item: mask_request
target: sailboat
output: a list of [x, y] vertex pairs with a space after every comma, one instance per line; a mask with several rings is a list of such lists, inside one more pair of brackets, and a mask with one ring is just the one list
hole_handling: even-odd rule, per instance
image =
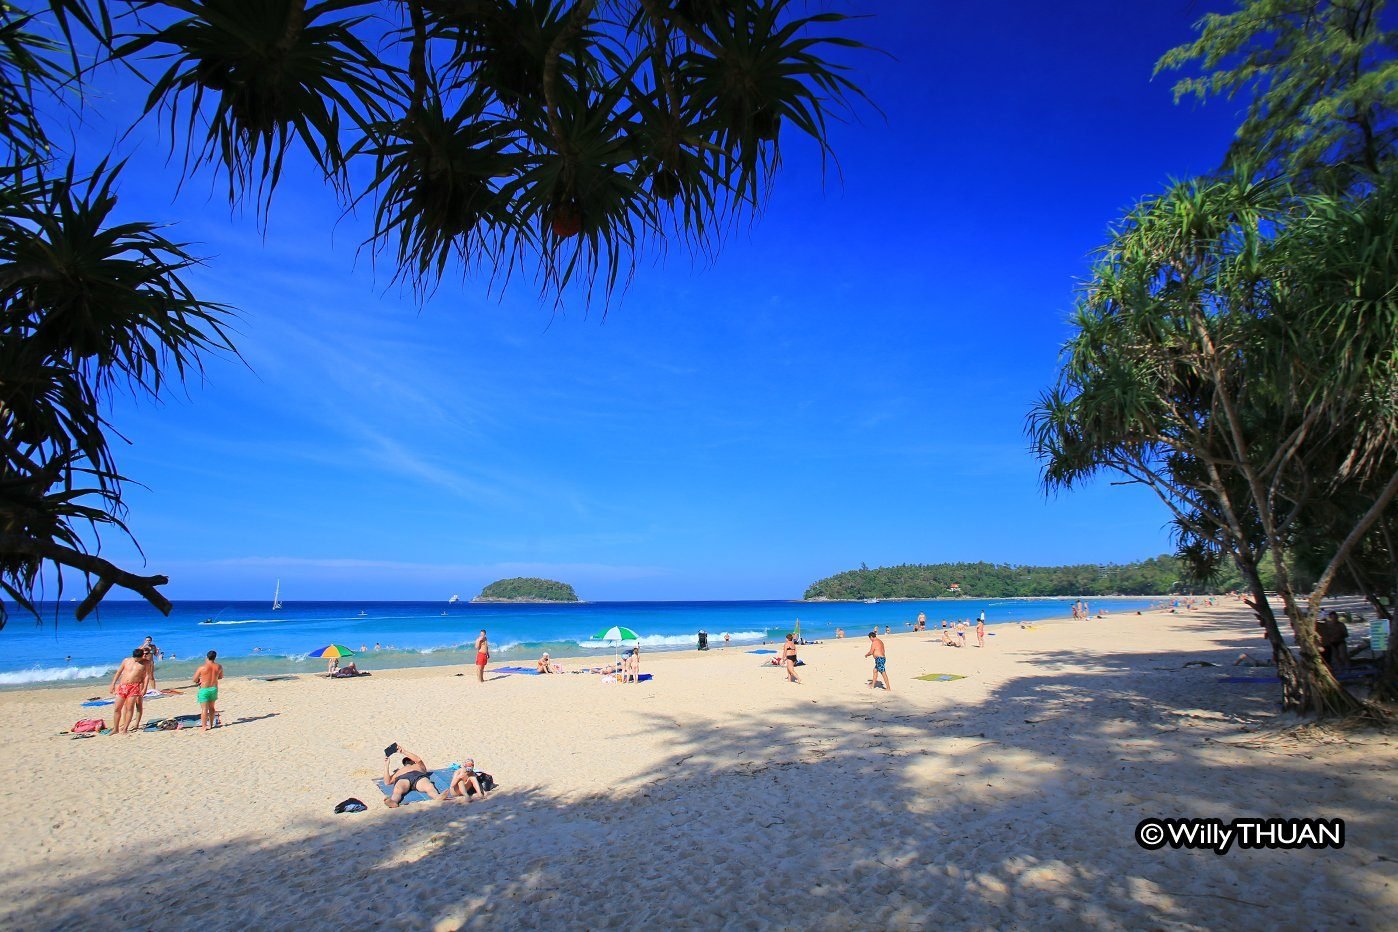
[[274, 598], [272, 606], [272, 610], [279, 610], [283, 607], [279, 597], [280, 591], [280, 581], [278, 578], [276, 585], [276, 589], [274, 594]]

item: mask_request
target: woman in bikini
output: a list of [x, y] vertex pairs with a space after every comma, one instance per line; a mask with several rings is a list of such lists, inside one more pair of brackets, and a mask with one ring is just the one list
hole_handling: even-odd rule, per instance
[[797, 648], [794, 639], [794, 634], [786, 634], [786, 642], [783, 648], [783, 655], [785, 668], [790, 682], [799, 684], [801, 682], [795, 671], [797, 660]]

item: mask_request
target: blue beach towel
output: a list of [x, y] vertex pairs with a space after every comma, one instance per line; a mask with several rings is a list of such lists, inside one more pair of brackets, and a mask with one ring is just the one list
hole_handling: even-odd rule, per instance
[[[99, 707], [115, 704], [115, 699], [110, 699], [91, 700], [81, 703], [82, 707]], [[144, 701], [166, 698], [163, 694], [154, 696], [147, 695], [142, 697]]]
[[[435, 788], [440, 792], [444, 792], [449, 786], [454, 773], [453, 769], [446, 768], [432, 771], [429, 775]], [[426, 794], [417, 790], [413, 790], [404, 796], [401, 802], [403, 804], [426, 801], [430, 799]], [[392, 790], [384, 784], [383, 780], [379, 779], [374, 782], [385, 797], [391, 796]]]
[[518, 666], [503, 666], [487, 672], [493, 673], [516, 674], [527, 675], [540, 675], [537, 668], [533, 668]]
[[757, 649], [753, 650], [747, 651], [747, 653], [752, 654], [775, 654], [778, 652], [774, 649]]

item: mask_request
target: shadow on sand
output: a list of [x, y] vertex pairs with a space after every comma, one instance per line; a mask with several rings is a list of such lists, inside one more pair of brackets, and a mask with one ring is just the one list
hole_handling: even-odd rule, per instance
[[[756, 718], [681, 721], [635, 713], [635, 731], [663, 730], [669, 749], [663, 760], [623, 789], [564, 800], [539, 787], [505, 786], [484, 803], [415, 805], [390, 813], [329, 816], [305, 839], [249, 838], [208, 850], [194, 837], [183, 845], [83, 867], [81, 881], [55, 888], [40, 864], [9, 878], [11, 927], [264, 928], [288, 924], [454, 928], [502, 923], [511, 927], [974, 927], [1209, 928], [1213, 927], [1378, 928], [1393, 895], [1372, 882], [1398, 855], [1391, 804], [1335, 810], [1327, 798], [1391, 799], [1395, 777], [1380, 767], [1327, 762], [1326, 745], [1294, 747], [1276, 733], [1275, 692], [1223, 687], [1217, 669], [1180, 669], [1194, 654], [1111, 653], [1107, 647], [1084, 674], [1082, 652], [1040, 652], [1027, 675], [1007, 682], [982, 702], [931, 715], [885, 700], [901, 691], [955, 687], [895, 679], [895, 694], [831, 698], [806, 693], [780, 722]], [[1145, 851], [1133, 839], [1136, 823], [1150, 816], [1311, 816], [1344, 816], [1348, 825], [1344, 850]], [[1197, 657], [1226, 665], [1235, 650], [1227, 641]], [[1265, 890], [1288, 889], [1285, 903], [1269, 902]], [[380, 798], [360, 794], [377, 811]]]

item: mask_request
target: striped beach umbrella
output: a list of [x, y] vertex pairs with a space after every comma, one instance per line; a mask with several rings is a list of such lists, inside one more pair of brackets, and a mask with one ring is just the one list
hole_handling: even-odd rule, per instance
[[311, 658], [338, 658], [352, 656], [356, 653], [343, 645], [331, 644], [311, 652], [307, 656]]
[[592, 639], [617, 642], [626, 641], [639, 641], [639, 636], [632, 629], [622, 626], [612, 626], [612, 627], [593, 635]]
[[615, 661], [619, 667], [620, 661], [620, 646], [623, 641], [630, 641], [639, 642], [639, 635], [631, 629], [623, 626], [613, 626], [592, 636], [592, 639], [614, 643], [616, 647], [616, 654]]

